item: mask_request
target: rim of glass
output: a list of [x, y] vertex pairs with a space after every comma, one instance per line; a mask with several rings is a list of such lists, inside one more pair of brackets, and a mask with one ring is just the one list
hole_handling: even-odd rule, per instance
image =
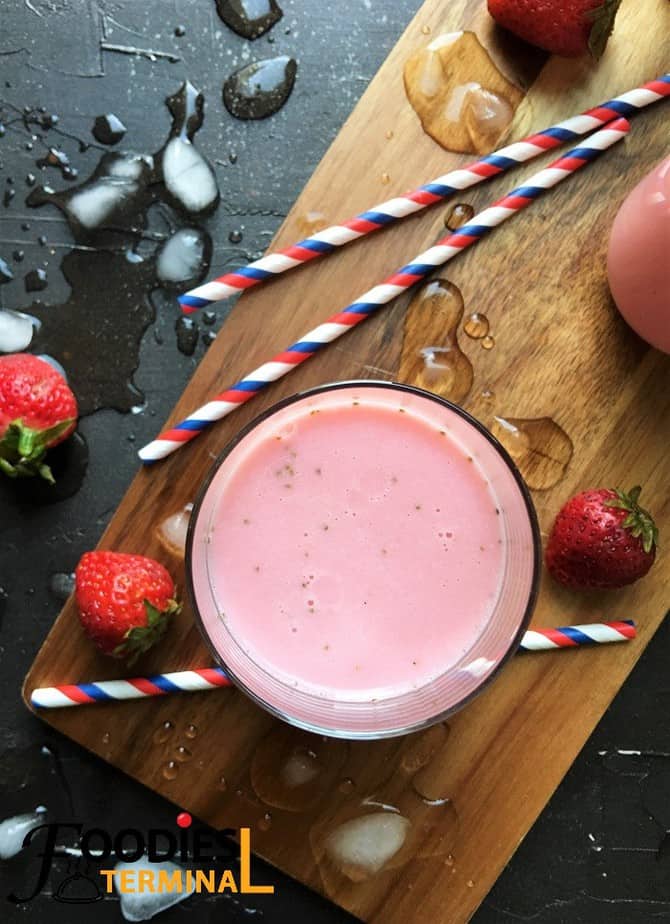
[[[394, 737], [422, 730], [447, 719], [460, 710], [488, 687], [516, 651], [530, 622], [539, 593], [542, 548], [540, 528], [530, 491], [509, 453], [490, 431], [481, 422], [459, 406], [436, 394], [413, 385], [393, 381], [369, 379], [358, 380], [353, 379], [316, 386], [283, 398], [264, 410], [238, 431], [214, 460], [197, 494], [189, 520], [185, 550], [186, 589], [199, 631], [213, 657], [236, 687], [267, 712], [293, 726], [312, 733], [351, 740], [374, 740]], [[533, 550], [532, 577], [528, 596], [519, 628], [505, 652], [482, 682], [451, 707], [426, 719], [407, 726], [374, 731], [335, 730], [303, 721], [269, 704], [234, 673], [216, 649], [205, 626], [198, 605], [194, 587], [191, 562], [195, 529], [202, 505], [215, 475], [236, 446], [255, 428], [277, 412], [303, 399], [323, 393], [353, 387], [357, 388], [378, 387], [407, 392], [433, 401], [455, 413], [477, 430], [494, 448], [510, 470], [523, 501], [531, 531]]]

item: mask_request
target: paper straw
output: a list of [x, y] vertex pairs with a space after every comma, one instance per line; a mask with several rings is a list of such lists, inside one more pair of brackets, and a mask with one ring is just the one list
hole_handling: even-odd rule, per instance
[[670, 94], [670, 74], [664, 74], [655, 79], [580, 114], [502, 148], [476, 161], [448, 173], [414, 190], [375, 206], [344, 223], [321, 230], [288, 248], [266, 255], [260, 259], [194, 289], [179, 297], [183, 312], [188, 314], [261, 283], [297, 266], [332, 252], [336, 249], [447, 198], [457, 191], [464, 190], [510, 169], [566, 142], [571, 141], [596, 129], [619, 116], [627, 117]]
[[[70, 684], [36, 689], [31, 692], [31, 702], [34, 707], [48, 709], [160, 696], [180, 692], [202, 692], [232, 685], [225, 674], [218, 666], [122, 680], [100, 681], [78, 684]], [[628, 641], [636, 636], [635, 623], [631, 620], [607, 623], [529, 630], [524, 634], [519, 650], [526, 651], [551, 650], [558, 648]]]
[[569, 648], [586, 645], [606, 644], [627, 641], [635, 637], [636, 633], [635, 623], [631, 620], [550, 628], [532, 628], [525, 633], [520, 644], [520, 651], [531, 651], [554, 650], [560, 648]]
[[232, 685], [224, 672], [218, 667], [205, 668], [159, 674], [151, 676], [61, 685], [33, 690], [31, 694], [31, 705], [40, 708], [55, 708], [103, 702], [136, 699], [159, 696], [180, 692], [199, 692]]
[[266, 363], [255, 370], [140, 450], [139, 457], [146, 464], [155, 462], [169, 455], [182, 445], [191, 440], [215, 421], [226, 416], [271, 383], [285, 375], [326, 345], [341, 336], [465, 249], [479, 241], [493, 229], [529, 205], [545, 192], [600, 155], [602, 151], [621, 140], [631, 128], [626, 119], [617, 119], [606, 128], [589, 137], [581, 147], [575, 148], [529, 179], [522, 185], [474, 217], [472, 221], [447, 236], [375, 287]]

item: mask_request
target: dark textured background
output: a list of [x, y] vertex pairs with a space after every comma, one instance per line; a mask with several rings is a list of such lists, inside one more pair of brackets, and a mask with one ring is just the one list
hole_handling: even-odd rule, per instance
[[[370, 79], [420, 4], [417, 0], [342, 0], [328, 4], [310, 0], [283, 0], [284, 18], [270, 33], [249, 44], [230, 31], [216, 16], [214, 0], [106, 0], [2, 0], [0, 7], [0, 99], [21, 108], [43, 106], [60, 116], [59, 128], [88, 141], [94, 115], [113, 110], [129, 128], [122, 147], [156, 152], [171, 126], [163, 101], [187, 76], [206, 96], [206, 119], [196, 143], [215, 165], [222, 193], [220, 209], [205, 223], [215, 240], [213, 268], [219, 270], [263, 249]], [[178, 311], [170, 299], [159, 299], [157, 320], [143, 338], [135, 381], [147, 398], [144, 410], [136, 416], [103, 409], [80, 424], [91, 448], [90, 468], [80, 492], [68, 500], [46, 507], [18, 501], [12, 488], [0, 491], [0, 819], [45, 803], [56, 818], [75, 817], [87, 826], [173, 827], [174, 808], [41, 725], [20, 703], [21, 680], [61, 604], [49, 592], [50, 574], [71, 571], [83, 551], [94, 546], [137, 467], [135, 448], [151, 438], [186, 384], [204, 348], [201, 342], [191, 359], [177, 351], [173, 327]], [[549, 805], [475, 917], [477, 924], [511, 921], [630, 924], [670, 918], [670, 854], [663, 839], [670, 824], [670, 685], [667, 668], [668, 629], [662, 628]], [[9, 261], [17, 246], [27, 254], [13, 282], [0, 288], [0, 307], [30, 305], [21, 277], [28, 269], [48, 263], [50, 285], [41, 298], [61, 314], [76, 352], [77, 326], [58, 305], [68, 293], [58, 267], [72, 240], [54, 208], [26, 209], [24, 175], [34, 170], [37, 150], [27, 151], [28, 135], [19, 123], [0, 138], [0, 185], [11, 175], [18, 193], [7, 208], [0, 207], [0, 256]], [[347, 915], [258, 862], [255, 878], [276, 883], [277, 896], [255, 902], [197, 896], [162, 915], [161, 921], [246, 921], [256, 908], [266, 921], [349, 921]], [[267, 122], [241, 123], [230, 117], [221, 104], [221, 83], [236, 64], [275, 53], [293, 54], [299, 62], [298, 80], [288, 104]], [[24, 854], [0, 865], [1, 919], [53, 924], [121, 919], [115, 897], [93, 906], [60, 905], [45, 894], [26, 907], [7, 904], [4, 896], [32, 880], [35, 858]], [[181, 60], [150, 59], [100, 50], [104, 23], [108, 41], [168, 52]], [[85, 178], [100, 155], [94, 150], [79, 154], [76, 142], [53, 136]], [[68, 873], [68, 861], [60, 860], [50, 889]], [[58, 190], [67, 184], [54, 170], [48, 179]], [[231, 230], [244, 232], [240, 245], [227, 242]], [[179, 23], [187, 28], [183, 38], [173, 34]], [[50, 239], [44, 248], [36, 242], [41, 233]]]

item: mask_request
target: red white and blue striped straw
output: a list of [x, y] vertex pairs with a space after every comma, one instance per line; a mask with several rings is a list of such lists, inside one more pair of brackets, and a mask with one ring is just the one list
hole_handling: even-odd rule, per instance
[[565, 143], [593, 131], [619, 116], [627, 117], [670, 94], [670, 74], [664, 74], [655, 79], [580, 114], [502, 148], [476, 161], [448, 173], [414, 190], [380, 204], [343, 223], [326, 228], [287, 248], [277, 251], [232, 272], [227, 273], [180, 296], [179, 301], [185, 314], [189, 314], [270, 279], [297, 266], [332, 252], [336, 249], [447, 198], [457, 191], [464, 190]]
[[[203, 692], [231, 684], [224, 672], [218, 667], [211, 667], [122, 680], [113, 680], [76, 684], [70, 684], [34, 689], [31, 694], [31, 704], [37, 708], [61, 708], [103, 702], [127, 700], [161, 696], [178, 692]], [[606, 623], [553, 628], [540, 628], [528, 630], [523, 636], [519, 651], [551, 650], [628, 641], [636, 636], [635, 623], [631, 620]]]
[[545, 192], [597, 157], [605, 150], [625, 137], [631, 126], [623, 117], [586, 139], [583, 146], [573, 149], [473, 218], [471, 222], [440, 240], [435, 245], [323, 323], [306, 334], [303, 338], [220, 394], [140, 450], [139, 457], [146, 464], [153, 463], [169, 455], [185, 443], [190, 441], [214, 422], [226, 416], [270, 384], [279, 379], [331, 342], [344, 334], [468, 247], [478, 242], [493, 229], [529, 205]]
[[636, 630], [634, 621], [630, 620], [552, 628], [532, 628], [525, 632], [519, 647], [520, 651], [537, 651], [620, 642], [630, 640], [636, 636]]
[[159, 696], [180, 692], [199, 692], [232, 685], [224, 671], [217, 667], [210, 667], [159, 674], [147, 677], [140, 677], [73, 684], [67, 684], [33, 690], [30, 698], [33, 706], [41, 708], [54, 708], [103, 702], [136, 699]]

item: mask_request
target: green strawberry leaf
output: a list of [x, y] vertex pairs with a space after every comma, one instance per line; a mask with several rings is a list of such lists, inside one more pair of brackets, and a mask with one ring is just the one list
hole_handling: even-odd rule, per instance
[[178, 614], [181, 610], [181, 605], [175, 600], [170, 600], [165, 610], [161, 611], [145, 599], [144, 603], [147, 620], [146, 625], [132, 627], [126, 631], [122, 642], [113, 650], [113, 655], [125, 658], [129, 667], [133, 665], [139, 657], [160, 641], [164, 635], [169, 625], [169, 617]]
[[602, 4], [585, 14], [585, 18], [592, 22], [588, 43], [590, 53], [597, 61], [602, 55], [614, 26], [615, 19], [621, 0], [603, 0]]
[[627, 493], [618, 489], [613, 489], [615, 497], [603, 502], [605, 507], [625, 510], [629, 513], [621, 523], [622, 528], [629, 530], [633, 538], [641, 538], [644, 551], [649, 554], [654, 547], [658, 545], [659, 532], [650, 513], [638, 504], [641, 493], [641, 486], [636, 485]]

